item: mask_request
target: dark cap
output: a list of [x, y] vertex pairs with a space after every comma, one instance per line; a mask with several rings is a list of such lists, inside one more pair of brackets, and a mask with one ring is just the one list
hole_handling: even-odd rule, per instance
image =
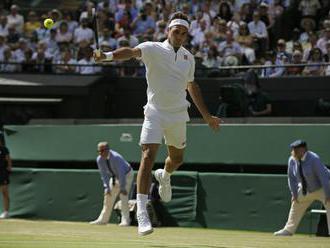
[[307, 143], [305, 141], [301, 140], [297, 140], [293, 142], [290, 144], [290, 147], [291, 149], [301, 147], [307, 147]]

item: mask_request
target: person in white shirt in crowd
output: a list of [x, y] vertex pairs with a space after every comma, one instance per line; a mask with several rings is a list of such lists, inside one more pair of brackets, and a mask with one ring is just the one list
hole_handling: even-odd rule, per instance
[[54, 29], [58, 29], [59, 26], [62, 21], [62, 13], [57, 9], [52, 9], [48, 14], [47, 18], [51, 18], [54, 22], [53, 26], [51, 27]]
[[26, 39], [22, 38], [20, 38], [18, 43], [18, 47], [13, 53], [14, 58], [15, 56], [16, 61], [20, 63], [24, 61], [25, 59], [25, 51], [26, 51], [28, 47], [28, 43]]
[[203, 19], [201, 19], [199, 24], [199, 28], [194, 30], [192, 30], [191, 35], [193, 37], [191, 41], [191, 43], [193, 46], [197, 46], [201, 47], [205, 39], [205, 33], [208, 31], [207, 26], [207, 22]]
[[327, 54], [327, 49], [326, 45], [330, 40], [330, 28], [326, 28], [324, 31], [324, 33], [322, 37], [318, 40], [316, 46], [321, 49], [321, 50], [324, 55]]
[[75, 29], [73, 37], [74, 43], [77, 44], [84, 40], [85, 40], [92, 43], [92, 42], [94, 38], [94, 33], [92, 29], [88, 27], [88, 19], [84, 18], [81, 21], [81, 25], [77, 28]]
[[240, 15], [237, 11], [236, 14], [235, 12], [232, 18], [228, 23], [227, 21], [227, 27], [232, 31], [235, 38], [239, 35], [239, 29], [240, 25], [245, 24], [245, 22], [241, 21]]
[[277, 42], [277, 58], [282, 61], [283, 64], [290, 63], [292, 56], [292, 54], [287, 52], [286, 49], [286, 43], [284, 39], [279, 39]]
[[[62, 51], [61, 54], [61, 58], [54, 62], [57, 64], [55, 68], [55, 72], [58, 73], [74, 73], [76, 72], [76, 68], [75, 64], [77, 64], [77, 60], [73, 58], [72, 52], [71, 49], [67, 48]], [[61, 65], [62, 64], [64, 65]]]
[[95, 8], [94, 3], [91, 1], [87, 1], [86, 4], [86, 8], [85, 10], [81, 12], [79, 19], [80, 24], [81, 23], [83, 19], [87, 19], [89, 24], [91, 24], [93, 20], [94, 13], [93, 12], [93, 8]]
[[12, 5], [10, 9], [10, 13], [7, 17], [8, 24], [9, 26], [14, 25], [18, 33], [23, 33], [24, 21], [24, 17], [18, 13], [18, 6], [16, 5]]
[[236, 65], [240, 64], [242, 57], [242, 51], [240, 45], [234, 39], [232, 31], [228, 30], [226, 33], [226, 40], [222, 42], [219, 44], [218, 49], [220, 56], [223, 58], [224, 64], [227, 60], [232, 61], [236, 61], [234, 62], [230, 62], [231, 65]]
[[0, 16], [0, 33], [6, 36], [8, 35], [8, 26], [7, 17], [5, 15], [1, 15], [3, 16]]
[[142, 150], [141, 161], [137, 178], [137, 208], [138, 230], [139, 235], [146, 235], [152, 233], [153, 229], [148, 215], [146, 206], [151, 182], [152, 170], [157, 153], [164, 136], [168, 148], [168, 156], [165, 161], [164, 169], [159, 169], [155, 171], [155, 176], [160, 185], [159, 192], [161, 199], [165, 202], [171, 201], [172, 195], [172, 191], [170, 181], [171, 174], [182, 165], [184, 150], [186, 143], [186, 123], [189, 119], [187, 109], [190, 104], [186, 99], [187, 90], [208, 125], [215, 130], [219, 130], [220, 119], [211, 115], [203, 101], [198, 84], [194, 82], [195, 62], [192, 54], [182, 46], [187, 39], [189, 27], [188, 17], [181, 12], [177, 12], [172, 15], [168, 28], [168, 39], [163, 42], [145, 42], [140, 44], [134, 48], [125, 47], [106, 54], [93, 53], [96, 61], [111, 60], [128, 60], [132, 58], [141, 58], [146, 67], [146, 74], [148, 87], [147, 91], [148, 101], [144, 111], [145, 117], [142, 128], [140, 142]]
[[191, 23], [189, 31], [190, 34], [195, 30], [199, 28], [200, 28], [200, 23], [203, 18], [203, 12], [201, 11], [197, 11], [194, 16], [194, 20], [191, 21]]
[[145, 34], [150, 34], [154, 33], [156, 27], [156, 23], [153, 17], [153, 16], [147, 14], [146, 10], [143, 7], [140, 11], [139, 15], [136, 17], [130, 25], [134, 35], [138, 36], [136, 37], [141, 37]]
[[249, 30], [251, 35], [254, 39], [257, 44], [257, 49], [256, 53], [259, 55], [263, 55], [267, 49], [268, 45], [268, 35], [265, 23], [264, 22], [260, 20], [260, 16], [259, 12], [255, 11], [253, 14], [253, 21], [249, 22], [248, 25]]
[[5, 42], [6, 40], [6, 35], [2, 33], [0, 33], [0, 61], [4, 60], [3, 59], [3, 53], [5, 49], [9, 47]]
[[278, 60], [277, 55], [275, 51], [270, 51], [266, 53], [266, 62], [263, 64], [266, 66], [272, 66], [276, 65], [278, 67], [270, 67], [262, 69], [262, 73], [261, 76], [266, 78], [268, 77], [272, 78], [273, 77], [279, 77], [285, 74], [285, 68], [280, 66], [284, 65], [283, 64], [283, 63], [279, 58]]
[[57, 43], [64, 43], [62, 42], [70, 43], [72, 41], [73, 37], [72, 31], [71, 33], [69, 30], [68, 23], [66, 21], [62, 21], [60, 24], [56, 34], [55, 39]]
[[293, 48], [293, 44], [297, 42], [299, 42], [299, 40], [300, 32], [298, 28], [294, 28], [292, 31], [292, 33], [291, 40], [287, 41], [286, 44], [286, 52], [291, 53], [293, 53], [294, 49]]
[[215, 10], [211, 9], [211, 2], [209, 1], [204, 1], [203, 0], [201, 9], [202, 13], [202, 19], [206, 21], [206, 25], [207, 29], [209, 29], [212, 23], [212, 21], [216, 16], [217, 14]]
[[56, 40], [57, 30], [52, 28], [50, 31], [50, 36], [44, 40], [42, 41], [46, 46], [46, 53], [50, 55], [54, 59], [58, 58], [60, 55], [60, 51], [59, 46]]
[[7, 48], [5, 48], [3, 52], [3, 57], [1, 61], [0, 62], [2, 62], [0, 65], [0, 72], [15, 72], [19, 71], [19, 65], [15, 64], [9, 64], [12, 63], [17, 63], [17, 61], [13, 55], [13, 53], [9, 47]]
[[[82, 52], [83, 54], [83, 58], [78, 61], [79, 66], [76, 69], [78, 73], [83, 74], [95, 74], [101, 72], [102, 68], [101, 66], [95, 65], [95, 63], [93, 59], [93, 49], [89, 46], [87, 47], [85, 47]], [[85, 66], [86, 65], [88, 66]]]

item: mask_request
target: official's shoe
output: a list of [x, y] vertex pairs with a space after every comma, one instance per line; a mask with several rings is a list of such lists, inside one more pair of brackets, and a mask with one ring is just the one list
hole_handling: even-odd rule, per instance
[[274, 232], [274, 236], [292, 236], [293, 234], [288, 231], [284, 229], [282, 229], [276, 232]]
[[105, 225], [108, 223], [98, 220], [93, 221], [89, 222], [89, 224], [94, 225]]
[[140, 236], [144, 236], [152, 233], [153, 232], [153, 228], [151, 223], [147, 212], [139, 212], [141, 213], [137, 213], [138, 227], [138, 233]]
[[8, 211], [4, 211], [0, 216], [0, 219], [4, 219], [9, 218], [9, 214]]
[[159, 189], [158, 189], [160, 197], [161, 197], [162, 201], [167, 202], [168, 202], [171, 200], [172, 196], [172, 192], [170, 178], [166, 179], [163, 178], [163, 169], [157, 169], [154, 174], [154, 175], [156, 179], [159, 183]]

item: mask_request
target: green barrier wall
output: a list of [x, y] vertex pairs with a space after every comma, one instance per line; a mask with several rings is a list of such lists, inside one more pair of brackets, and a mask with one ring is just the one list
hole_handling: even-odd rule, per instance
[[[290, 197], [287, 186], [286, 175], [247, 175], [231, 174], [184, 172], [177, 171], [172, 177], [173, 191], [173, 200], [166, 204], [161, 204], [158, 210], [164, 224], [174, 226], [189, 226], [215, 228], [266, 231], [272, 232], [282, 227], [285, 223], [289, 209]], [[11, 203], [10, 213], [12, 217], [76, 221], [90, 221], [97, 217], [102, 207], [103, 191], [98, 172], [94, 170], [60, 170], [38, 169], [15, 169], [11, 177], [10, 191]], [[302, 223], [299, 232], [309, 232], [309, 220], [308, 215]], [[315, 231], [315, 218], [313, 231]]]
[[[330, 154], [327, 149], [330, 139], [330, 124], [294, 124], [288, 125], [274, 124], [270, 125], [264, 124], [250, 124], [228, 125], [224, 124], [220, 132], [215, 133], [205, 125], [188, 125], [188, 134], [187, 147], [185, 155], [185, 163], [208, 163], [241, 164], [282, 165], [286, 165], [289, 153], [288, 144], [297, 138], [305, 139], [312, 150], [318, 153], [326, 164], [330, 165]], [[45, 125], [41, 126], [6, 126], [5, 138], [14, 160], [41, 161], [94, 161], [96, 154], [96, 145], [98, 141], [106, 140], [110, 142], [112, 148], [120, 152], [129, 162], [140, 162], [140, 148], [138, 144], [141, 126], [137, 125], [82, 125], [60, 126]], [[163, 146], [157, 158], [157, 162], [163, 162], [166, 156], [165, 146]]]

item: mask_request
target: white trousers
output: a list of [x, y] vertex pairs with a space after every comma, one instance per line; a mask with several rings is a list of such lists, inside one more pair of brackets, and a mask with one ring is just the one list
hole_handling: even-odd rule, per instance
[[292, 202], [291, 207], [289, 214], [288, 220], [284, 228], [286, 230], [293, 234], [295, 233], [301, 220], [305, 213], [308, 207], [316, 200], [322, 202], [327, 212], [327, 221], [329, 233], [330, 235], [330, 204], [325, 204], [325, 194], [323, 189], [322, 188], [312, 193], [308, 193], [304, 196], [302, 195], [300, 191], [299, 190], [298, 202]]
[[127, 172], [126, 179], [126, 184], [125, 188], [127, 193], [127, 195], [120, 194], [120, 188], [118, 178], [113, 186], [112, 182], [112, 178], [111, 178], [109, 183], [111, 191], [111, 195], [107, 194], [104, 195], [103, 207], [101, 212], [97, 220], [103, 223], [108, 223], [111, 215], [114, 204], [116, 202], [118, 195], [119, 194], [122, 206], [121, 207], [121, 213], [122, 217], [121, 222], [125, 221], [130, 224], [129, 210], [128, 203], [128, 198], [131, 188], [132, 190], [133, 176], [133, 172], [132, 168], [128, 174]]

